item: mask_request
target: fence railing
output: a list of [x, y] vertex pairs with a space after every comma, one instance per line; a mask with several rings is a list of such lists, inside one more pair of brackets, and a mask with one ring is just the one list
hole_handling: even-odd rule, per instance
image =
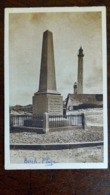
[[25, 120], [24, 123], [25, 126], [36, 127], [44, 128], [43, 127], [43, 115], [38, 115], [34, 117], [33, 116], [32, 120]]
[[33, 127], [31, 126], [36, 127], [43, 127], [43, 115], [39, 115], [33, 118], [32, 115], [10, 115], [10, 125], [13, 126], [28, 126]]
[[10, 125], [13, 126], [23, 126], [24, 125], [24, 121], [32, 119], [32, 115], [12, 115], [11, 113], [10, 118]]
[[49, 131], [49, 128], [66, 127], [69, 126], [82, 126], [84, 130], [85, 126], [84, 114], [76, 115], [63, 115], [65, 116], [61, 115], [55, 116], [56, 115], [51, 116], [47, 113], [42, 114], [44, 115], [39, 115], [34, 117], [31, 115], [10, 115], [10, 125], [14, 127], [16, 126], [20, 126], [35, 127], [39, 127], [44, 129], [48, 129]]
[[49, 116], [49, 127], [52, 128], [59, 127], [74, 126], [82, 126], [82, 115], [68, 115], [64, 116]]

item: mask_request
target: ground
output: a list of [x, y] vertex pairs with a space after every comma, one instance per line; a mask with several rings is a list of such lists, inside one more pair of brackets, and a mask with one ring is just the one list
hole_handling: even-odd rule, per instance
[[[81, 129], [74, 129], [74, 130], [50, 132], [46, 134], [39, 134], [26, 132], [18, 133], [11, 133], [10, 136], [10, 143], [13, 144], [39, 144], [60, 143], [69, 143], [86, 142], [103, 141], [103, 111], [100, 107], [100, 109], [96, 108], [98, 109], [93, 109], [81, 110], [73, 112], [66, 114], [71, 114], [84, 113], [85, 115], [86, 126], [85, 130]], [[28, 150], [30, 151], [22, 150], [11, 150], [11, 162], [14, 163], [22, 163], [24, 162], [24, 158], [30, 159], [34, 159], [34, 158], [38, 159], [39, 162], [42, 162], [42, 158], [46, 157], [57, 162], [102, 162], [103, 160], [103, 146], [99, 146], [95, 147], [90, 147], [73, 149], [59, 150], [54, 150], [48, 151], [50, 150], [40, 151], [34, 151]]]
[[27, 159], [27, 161], [34, 161], [36, 158], [37, 163], [42, 163], [42, 162], [44, 158], [47, 159], [51, 160], [53, 163], [54, 161], [57, 163], [90, 163], [103, 162], [103, 146], [99, 146], [95, 147], [79, 148], [75, 149], [59, 150], [54, 150], [48, 151], [50, 150], [40, 151], [36, 151], [28, 150], [30, 151], [24, 150], [11, 150], [11, 163], [24, 163], [25, 159]]
[[91, 126], [84, 130], [82, 129], [75, 129], [74, 127], [74, 130], [67, 130], [55, 132], [50, 132], [46, 134], [38, 134], [34, 132], [32, 133], [28, 132], [12, 133], [10, 135], [10, 143], [13, 144], [32, 144], [41, 144], [58, 143], [67, 143], [84, 142], [101, 141], [103, 140], [103, 128], [101, 127], [91, 127]]

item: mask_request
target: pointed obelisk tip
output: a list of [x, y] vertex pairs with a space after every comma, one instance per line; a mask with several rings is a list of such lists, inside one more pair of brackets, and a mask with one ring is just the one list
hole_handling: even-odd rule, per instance
[[52, 33], [51, 31], [47, 30], [43, 32], [45, 33], [43, 34]]

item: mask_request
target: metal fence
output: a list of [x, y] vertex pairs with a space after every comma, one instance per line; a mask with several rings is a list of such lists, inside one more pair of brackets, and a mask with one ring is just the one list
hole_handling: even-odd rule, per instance
[[43, 127], [43, 115], [39, 115], [33, 118], [32, 119], [32, 115], [10, 115], [10, 125], [14, 127], [15, 126], [21, 126], [36, 127]]
[[60, 115], [62, 116], [58, 115], [60, 116], [55, 116], [53, 115], [54, 116], [49, 116], [49, 127], [52, 128], [59, 127], [74, 126], [83, 126], [83, 122], [84, 118], [83, 114], [79, 115], [68, 115], [64, 116]]
[[[32, 123], [33, 128], [34, 127], [38, 127], [43, 128], [43, 115], [38, 115], [34, 117], [33, 116]], [[29, 125], [28, 124], [28, 126], [29, 126]]]
[[23, 126], [24, 125], [24, 121], [27, 120], [33, 119], [32, 118], [32, 116], [30, 115], [10, 115], [10, 125], [13, 126]]
[[54, 115], [52, 116], [48, 115], [48, 119], [47, 117], [46, 122], [44, 118], [46, 116], [41, 115], [35, 116], [37, 117], [32, 117], [32, 115], [10, 115], [10, 125], [14, 127], [15, 126], [21, 126], [34, 127], [38, 127], [43, 128], [43, 121], [45, 121], [49, 128], [63, 127], [70, 126], [82, 126], [84, 128], [85, 123], [84, 120], [84, 114], [80, 114], [82, 115], [60, 115], [56, 116]]

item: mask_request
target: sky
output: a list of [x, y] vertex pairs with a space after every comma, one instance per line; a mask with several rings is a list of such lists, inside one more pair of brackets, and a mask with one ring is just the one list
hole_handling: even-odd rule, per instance
[[87, 94], [91, 94], [102, 93], [103, 91], [102, 87], [103, 83], [102, 70], [103, 65], [102, 62], [102, 33], [101, 12], [69, 12], [65, 13], [13, 13], [9, 14], [9, 83], [10, 101], [10, 105], [26, 105], [32, 103], [32, 97], [34, 93], [38, 91], [39, 85], [39, 81], [41, 60], [42, 40], [44, 31], [48, 30], [53, 33], [54, 51], [55, 65], [56, 77], [57, 91], [60, 92], [64, 99], [66, 98], [68, 93], [73, 93], [73, 88], [74, 82], [77, 82], [78, 58], [78, 51], [81, 45], [84, 52], [84, 62], [83, 69], [84, 67], [83, 78], [83, 93]]

